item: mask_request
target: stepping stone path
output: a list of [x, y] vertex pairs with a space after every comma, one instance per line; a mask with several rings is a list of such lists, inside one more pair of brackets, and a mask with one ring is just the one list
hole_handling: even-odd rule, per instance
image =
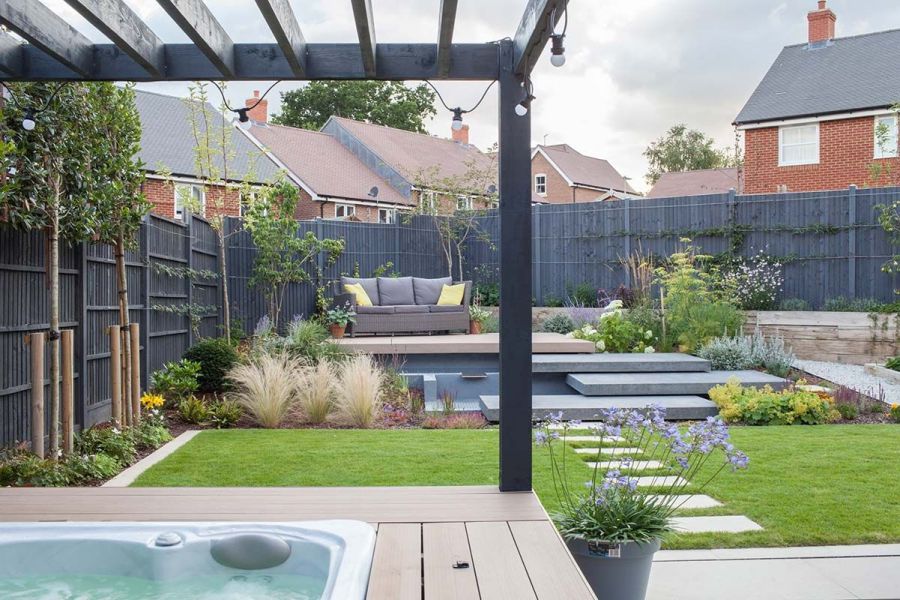
[[619, 447], [606, 447], [602, 448], [576, 448], [575, 451], [578, 454], [595, 455], [599, 454], [606, 455], [617, 455], [628, 454], [635, 455], [642, 454], [641, 450], [637, 448]]
[[566, 438], [567, 442], [577, 442], [581, 443], [592, 442], [596, 443], [607, 442], [624, 442], [625, 438], [614, 436], [604, 436], [604, 437], [588, 435], [568, 435]]
[[[681, 509], [700, 509], [713, 508], [722, 506], [722, 503], [704, 494], [696, 494], [694, 495], [677, 495], [672, 505]], [[651, 496], [655, 497], [659, 496]]]
[[637, 480], [637, 486], [642, 487], [659, 486], [663, 487], [676, 486], [682, 486], [688, 483], [680, 477], [676, 476], [641, 476], [630, 479]]
[[686, 533], [703, 533], [707, 532], [728, 533], [737, 533], [751, 531], [762, 531], [762, 527], [744, 516], [729, 516], [681, 517], [675, 517], [672, 519], [674, 528], [678, 531]]
[[[599, 463], [599, 467], [601, 469], [618, 469], [633, 470], [656, 469], [662, 468], [663, 466], [661, 462], [654, 460], [649, 461], [633, 461], [629, 463], [621, 461], [604, 461]], [[587, 465], [593, 469], [598, 463], [588, 462]]]

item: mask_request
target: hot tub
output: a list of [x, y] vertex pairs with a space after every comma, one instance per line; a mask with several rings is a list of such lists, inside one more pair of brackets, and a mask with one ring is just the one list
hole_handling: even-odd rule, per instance
[[364, 600], [375, 542], [375, 530], [368, 524], [356, 521], [312, 521], [289, 523], [242, 523], [208, 522], [180, 523], [17, 523], [0, 525], [0, 599], [9, 600]]

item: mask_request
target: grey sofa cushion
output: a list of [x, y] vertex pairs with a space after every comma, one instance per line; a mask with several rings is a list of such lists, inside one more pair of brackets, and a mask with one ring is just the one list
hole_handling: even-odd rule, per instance
[[465, 311], [466, 307], [462, 305], [431, 305], [428, 307], [430, 312], [435, 313], [461, 313]]
[[378, 292], [380, 300], [379, 304], [386, 306], [411, 305], [415, 305], [415, 298], [413, 288], [412, 277], [401, 277], [395, 278], [377, 277]]
[[429, 311], [429, 307], [421, 305], [398, 305], [393, 307], [395, 314], [427, 314]]
[[353, 284], [360, 283], [374, 306], [381, 305], [378, 286], [376, 278], [356, 278], [341, 276], [341, 287], [340, 292], [345, 294], [344, 284]]
[[356, 312], [361, 315], [368, 314], [394, 314], [394, 306], [356, 306]]
[[452, 278], [448, 277], [431, 279], [412, 277], [415, 299], [415, 304], [422, 305], [436, 305], [440, 296], [443, 285], [452, 285]]

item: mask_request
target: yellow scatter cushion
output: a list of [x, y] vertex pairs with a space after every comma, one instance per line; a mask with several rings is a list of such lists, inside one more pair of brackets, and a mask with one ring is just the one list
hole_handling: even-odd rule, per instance
[[344, 288], [345, 292], [353, 294], [356, 299], [356, 305], [366, 307], [373, 306], [371, 300], [360, 282], [355, 284], [344, 284]]
[[465, 288], [465, 284], [450, 285], [444, 284], [439, 298], [437, 304], [440, 305], [458, 305], [462, 304]]

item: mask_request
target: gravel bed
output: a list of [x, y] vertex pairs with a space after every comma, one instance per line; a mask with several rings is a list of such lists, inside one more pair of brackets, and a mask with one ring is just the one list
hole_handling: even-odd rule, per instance
[[863, 366], [829, 362], [802, 360], [794, 360], [793, 367], [825, 380], [853, 389], [874, 399], [883, 399], [887, 404], [900, 403], [900, 386], [866, 372]]

